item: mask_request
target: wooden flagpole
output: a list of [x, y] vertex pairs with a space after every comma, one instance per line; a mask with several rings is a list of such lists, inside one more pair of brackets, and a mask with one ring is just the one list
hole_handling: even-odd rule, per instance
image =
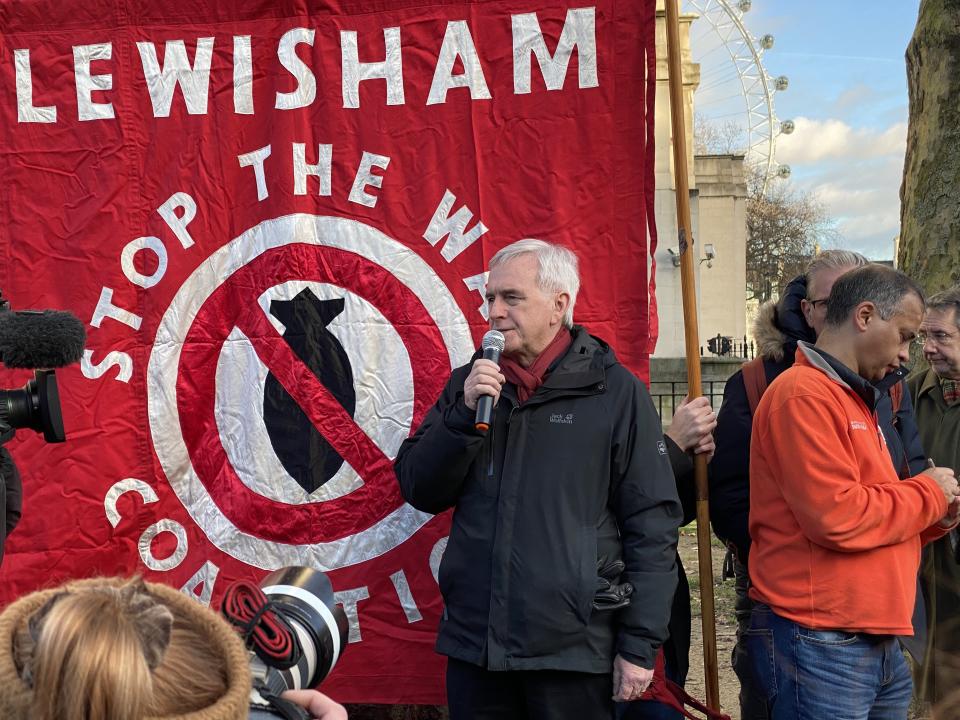
[[[702, 395], [695, 279], [694, 243], [691, 226], [683, 87], [679, 37], [679, 17], [677, 0], [665, 0], [670, 101], [679, 247], [688, 385], [688, 394], [691, 399]], [[695, 469], [698, 552], [706, 696], [706, 702], [711, 709], [720, 710], [716, 638], [713, 575], [708, 500], [707, 469], [705, 456], [698, 454], [694, 457]]]

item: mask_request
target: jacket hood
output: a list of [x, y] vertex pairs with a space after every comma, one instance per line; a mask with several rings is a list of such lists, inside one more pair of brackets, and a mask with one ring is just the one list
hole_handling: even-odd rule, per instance
[[761, 357], [780, 362], [788, 356], [792, 358], [796, 351], [798, 340], [815, 344], [816, 336], [813, 330], [806, 322], [801, 309], [801, 302], [806, 296], [806, 279], [801, 275], [792, 280], [785, 288], [779, 302], [769, 301], [760, 306], [754, 325], [754, 337], [758, 347], [758, 353]]
[[[238, 634], [217, 614], [186, 595], [168, 586], [146, 582], [146, 587], [151, 594], [173, 611], [174, 617], [193, 617], [196, 629], [223, 659], [223, 670], [227, 679], [227, 691], [211, 706], [189, 713], [178, 713], [175, 717], [180, 720], [233, 720], [247, 717], [250, 696], [251, 678], [247, 652]], [[72, 582], [59, 588], [35, 592], [21, 598], [7, 607], [0, 616], [0, 716], [7, 720], [28, 720], [31, 716], [32, 691], [21, 678], [13, 654], [15, 637], [18, 631], [47, 600], [64, 590], [110, 585], [120, 585], [126, 582], [126, 578], [96, 578]]]

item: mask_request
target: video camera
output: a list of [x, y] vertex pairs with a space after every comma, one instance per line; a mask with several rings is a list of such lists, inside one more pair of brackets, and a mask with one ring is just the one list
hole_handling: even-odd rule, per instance
[[251, 654], [251, 670], [253, 677], [250, 718], [274, 718], [278, 716], [293, 720], [310, 717], [299, 708], [279, 698], [283, 691], [316, 688], [333, 669], [345, 650], [348, 638], [348, 621], [343, 608], [335, 600], [331, 583], [324, 573], [303, 566], [282, 568], [266, 576], [258, 586], [239, 580], [227, 587], [220, 613], [241, 633]]
[[85, 342], [85, 330], [79, 319], [67, 312], [51, 310], [12, 311], [0, 291], [0, 363], [11, 369], [34, 369], [34, 378], [19, 389], [0, 389], [0, 446], [13, 437], [17, 429], [27, 428], [43, 434], [46, 442], [64, 442], [66, 438], [54, 369], [79, 361]]

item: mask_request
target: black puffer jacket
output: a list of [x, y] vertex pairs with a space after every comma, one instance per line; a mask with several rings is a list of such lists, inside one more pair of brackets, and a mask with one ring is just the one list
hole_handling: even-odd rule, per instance
[[[717, 449], [709, 468], [711, 524], [718, 536], [734, 544], [742, 562], [746, 563], [750, 542], [748, 530], [749, 504], [749, 465], [752, 416], [741, 370], [727, 380], [714, 436]], [[778, 303], [766, 303], [759, 311], [754, 330], [768, 385], [785, 370], [793, 365], [798, 341], [816, 343], [816, 336], [803, 317], [799, 304], [806, 296], [806, 281], [801, 275], [789, 283]], [[925, 460], [909, 393], [904, 382], [902, 400], [898, 412], [894, 415], [889, 391], [892, 386], [903, 381], [908, 371], [905, 366], [875, 385], [882, 392], [877, 405], [878, 418], [894, 465], [902, 478], [917, 474], [925, 468]]]
[[[670, 606], [677, 582], [675, 560], [681, 509], [658, 417], [645, 387], [617, 361], [610, 347], [575, 326], [572, 346], [532, 397], [519, 406], [513, 386], [505, 386], [488, 436], [473, 430], [473, 414], [463, 402], [463, 385], [472, 364], [457, 369], [417, 432], [400, 449], [395, 466], [404, 497], [416, 508], [435, 514], [455, 506], [450, 537], [438, 574], [445, 605], [436, 647], [440, 653], [493, 670], [551, 669], [610, 673], [614, 652], [649, 668], [666, 635]], [[616, 613], [593, 611], [598, 559], [623, 558], [627, 568], [622, 578], [635, 587], [632, 605]]]

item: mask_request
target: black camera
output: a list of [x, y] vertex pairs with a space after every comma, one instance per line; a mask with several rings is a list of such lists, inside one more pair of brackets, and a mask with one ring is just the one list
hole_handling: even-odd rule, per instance
[[344, 651], [348, 640], [348, 621], [342, 606], [336, 602], [331, 583], [324, 573], [304, 566], [283, 568], [267, 575], [258, 586], [242, 581], [234, 582], [226, 591], [221, 609], [222, 614], [243, 636], [251, 655], [251, 670], [254, 682], [250, 706], [260, 714], [252, 711], [250, 717], [276, 717], [278, 712], [284, 717], [299, 717], [296, 710], [278, 698], [284, 690], [315, 689], [333, 669]]
[[17, 429], [27, 428], [43, 434], [46, 442], [64, 442], [65, 435], [56, 377], [53, 369], [72, 364], [80, 359], [85, 341], [85, 333], [82, 323], [71, 313], [52, 310], [13, 311], [0, 292], [0, 363], [10, 368], [34, 369], [34, 378], [19, 389], [0, 389], [0, 445], [12, 438]]

